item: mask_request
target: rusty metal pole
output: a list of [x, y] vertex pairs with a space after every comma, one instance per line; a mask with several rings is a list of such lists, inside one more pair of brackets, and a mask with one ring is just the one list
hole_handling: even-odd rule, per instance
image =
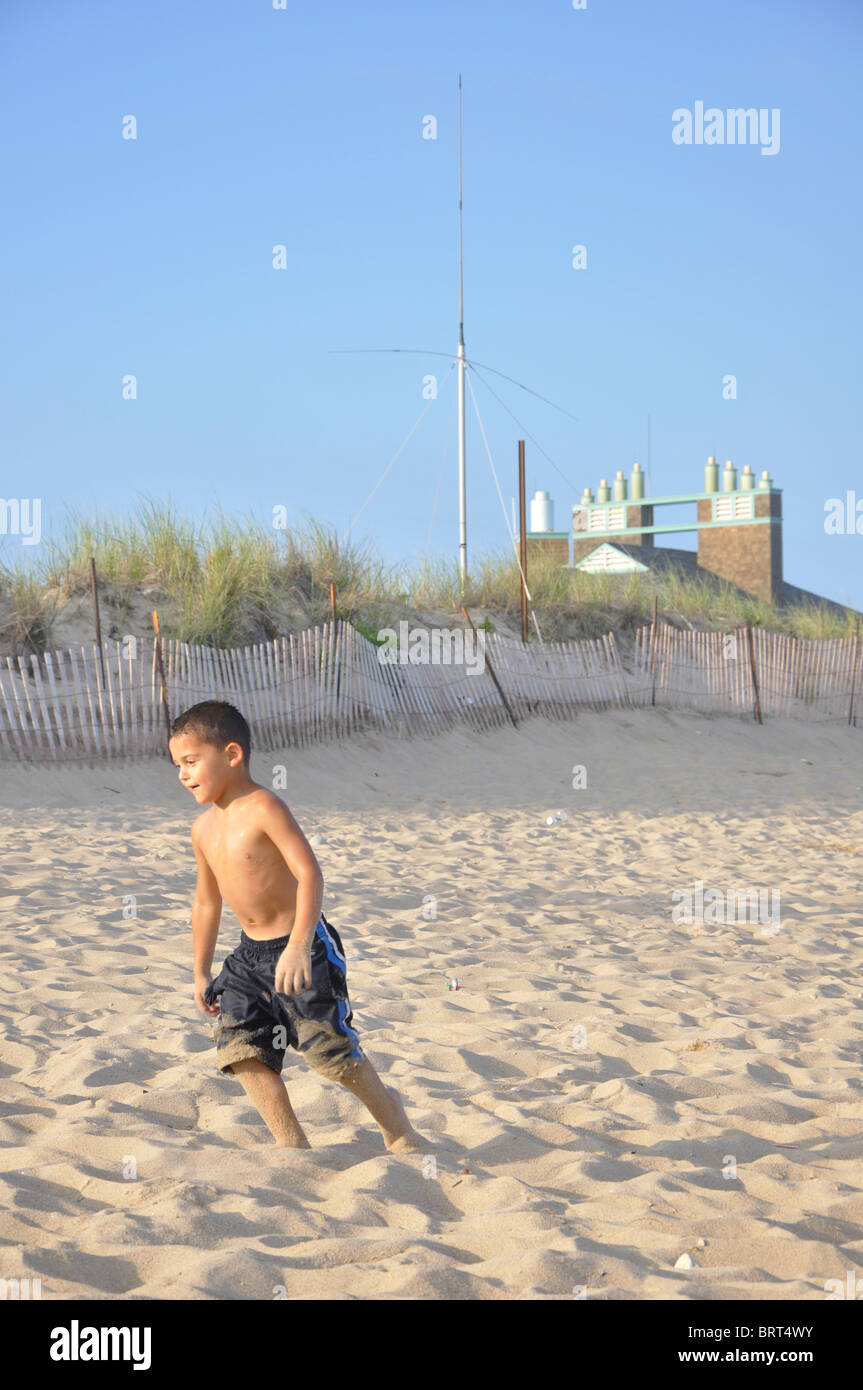
[[523, 644], [528, 642], [527, 573], [526, 516], [525, 481], [525, 445], [523, 440], [518, 440], [519, 514], [519, 539], [521, 574], [521, 627]]
[[330, 592], [330, 599], [332, 620], [335, 624], [337, 618], [336, 599], [336, 591], [334, 582], [330, 582], [329, 588]]

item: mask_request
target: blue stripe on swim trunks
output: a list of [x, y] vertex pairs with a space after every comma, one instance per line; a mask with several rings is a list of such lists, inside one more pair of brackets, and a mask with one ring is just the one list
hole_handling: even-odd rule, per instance
[[316, 932], [323, 940], [329, 959], [346, 974], [346, 961], [344, 956], [338, 949], [325, 921], [322, 915], [317, 924]]
[[[317, 922], [316, 933], [324, 944], [328, 959], [346, 975], [346, 963], [344, 955], [339, 951], [323, 917]], [[358, 1033], [345, 1022], [348, 1011], [348, 1004], [342, 1000], [336, 1000], [339, 1024], [344, 1034], [349, 1037], [354, 1045], [350, 1055], [362, 1058], [363, 1054], [360, 1047]]]

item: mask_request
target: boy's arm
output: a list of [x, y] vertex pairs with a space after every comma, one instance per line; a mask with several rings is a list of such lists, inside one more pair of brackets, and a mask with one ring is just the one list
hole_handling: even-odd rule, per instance
[[192, 830], [192, 840], [197, 866], [197, 880], [192, 912], [193, 959], [195, 989], [195, 999], [201, 1011], [209, 1015], [215, 1015], [219, 1013], [218, 1005], [207, 1005], [204, 1001], [203, 994], [210, 982], [212, 962], [221, 918], [222, 900], [217, 881], [202, 851], [193, 825]]
[[274, 796], [268, 796], [262, 806], [261, 827], [280, 852], [297, 883], [295, 915], [289, 943], [277, 962], [275, 982], [278, 993], [294, 993], [311, 985], [311, 944], [321, 911], [324, 881], [320, 866], [302, 831], [286, 805]]

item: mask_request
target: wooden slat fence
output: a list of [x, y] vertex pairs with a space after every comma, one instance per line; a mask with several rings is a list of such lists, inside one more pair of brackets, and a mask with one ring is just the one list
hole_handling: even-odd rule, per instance
[[[435, 734], [461, 725], [486, 731], [511, 722], [488, 666], [469, 647], [466, 662], [444, 645], [440, 660], [422, 664], [381, 662], [379, 650], [348, 623], [340, 621], [244, 648], [221, 651], [165, 639], [162, 645], [168, 702], [171, 715], [203, 699], [226, 699], [241, 708], [251, 724], [255, 748], [303, 747], [370, 729], [403, 735]], [[597, 639], [530, 645], [493, 633], [478, 635], [516, 721], [535, 714], [569, 720], [581, 710], [650, 705], [753, 718], [755, 703], [752, 665], [746, 628], [728, 634], [681, 631], [662, 624], [636, 632], [632, 672], [624, 671], [612, 633]], [[105, 680], [96, 645], [0, 660], [0, 762], [51, 763], [165, 755], [166, 729], [154, 639], [104, 643]], [[863, 643], [857, 638], [809, 640], [754, 629], [752, 648], [762, 716], [856, 723], [863, 712]]]
[[663, 625], [641, 628], [636, 635], [634, 669], [629, 679], [632, 704], [752, 717], [755, 706], [753, 659], [762, 716], [850, 723], [856, 725], [863, 712], [863, 643], [854, 635], [839, 639], [805, 639], [753, 628], [751, 659], [746, 627], [727, 633], [684, 631]]

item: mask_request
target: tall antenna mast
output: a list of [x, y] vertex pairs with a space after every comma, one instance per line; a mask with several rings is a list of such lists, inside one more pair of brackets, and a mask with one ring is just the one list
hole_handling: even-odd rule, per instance
[[459, 568], [462, 588], [466, 587], [467, 577], [466, 481], [465, 462], [465, 357], [463, 299], [462, 154], [462, 81], [459, 73], [458, 96], [458, 159], [459, 199], [459, 338], [457, 355], [458, 375], [458, 441], [459, 463]]

